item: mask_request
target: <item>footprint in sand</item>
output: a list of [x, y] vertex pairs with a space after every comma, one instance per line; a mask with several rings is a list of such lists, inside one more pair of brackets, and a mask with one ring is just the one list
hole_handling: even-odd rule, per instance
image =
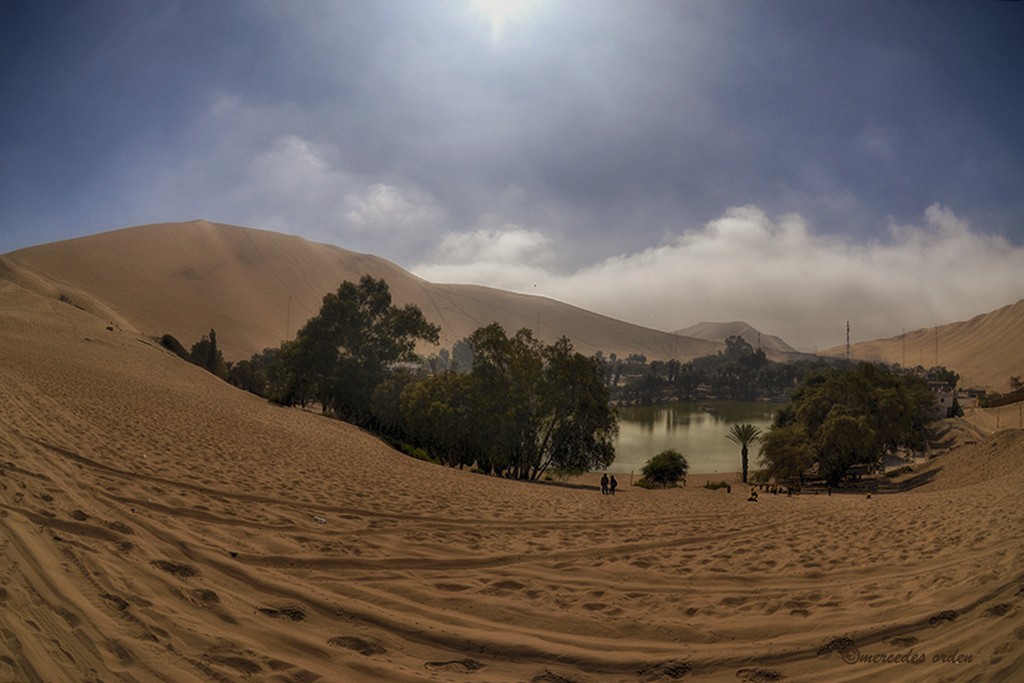
[[424, 668], [431, 671], [442, 671], [454, 673], [472, 673], [485, 667], [483, 664], [470, 658], [460, 660], [440, 661], [425, 662]]
[[329, 645], [345, 648], [366, 656], [386, 654], [387, 650], [383, 646], [358, 637], [350, 636], [337, 636], [331, 638], [327, 641]]
[[746, 683], [769, 683], [782, 680], [784, 676], [779, 672], [774, 670], [760, 669], [739, 669], [736, 674], [736, 678]]
[[300, 608], [296, 606], [285, 606], [280, 608], [258, 608], [257, 611], [272, 618], [286, 618], [296, 622], [304, 620], [306, 616], [304, 611]]
[[191, 565], [165, 560], [156, 560], [151, 562], [152, 565], [166, 572], [183, 577], [191, 577], [199, 575], [199, 571]]

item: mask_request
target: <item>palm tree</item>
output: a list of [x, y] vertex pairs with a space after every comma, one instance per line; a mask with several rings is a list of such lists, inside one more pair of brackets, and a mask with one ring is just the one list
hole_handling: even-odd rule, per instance
[[760, 428], [750, 424], [734, 424], [726, 435], [728, 439], [741, 446], [742, 464], [742, 482], [746, 484], [748, 476], [748, 446], [753, 442], [759, 439], [761, 432]]

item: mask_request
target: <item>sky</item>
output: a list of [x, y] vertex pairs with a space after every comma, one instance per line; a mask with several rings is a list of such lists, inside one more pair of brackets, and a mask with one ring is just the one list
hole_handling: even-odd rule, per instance
[[1024, 2], [992, 0], [672, 0], [445, 0], [315, 1], [34, 0], [0, 2], [0, 252], [134, 225], [203, 219], [283, 232], [383, 257], [433, 281], [483, 284], [550, 297], [655, 329], [674, 330], [700, 322], [743, 320], [806, 351], [844, 344], [846, 320], [855, 342], [968, 318], [1024, 298]]

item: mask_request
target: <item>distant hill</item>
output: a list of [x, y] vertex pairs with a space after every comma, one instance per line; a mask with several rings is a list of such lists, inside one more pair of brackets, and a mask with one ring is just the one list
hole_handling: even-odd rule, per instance
[[480, 327], [498, 321], [510, 332], [527, 326], [548, 343], [565, 334], [582, 353], [641, 353], [652, 359], [688, 359], [717, 352], [721, 343], [657, 331], [623, 322], [550, 299], [477, 286], [434, 284], [415, 276], [389, 261], [290, 235], [201, 221], [168, 223], [130, 228], [28, 248], [0, 256], [0, 278], [12, 279], [37, 292], [64, 299], [113, 323], [151, 335], [172, 334], [187, 346], [215, 327], [219, 345], [228, 359], [238, 360], [293, 336], [303, 323], [318, 312], [322, 297], [347, 279], [355, 281], [365, 273], [388, 281], [395, 303], [419, 305], [428, 319], [442, 327], [441, 346], [448, 348]]
[[[1024, 376], [1024, 300], [963, 321], [909, 332], [903, 335], [851, 345], [851, 358], [900, 364], [908, 367], [941, 365], [960, 373], [962, 386], [980, 387], [1006, 392], [1009, 388], [1009, 376]], [[846, 354], [844, 346], [825, 350], [821, 355], [838, 356]]]
[[763, 333], [746, 322], [736, 321], [732, 322], [704, 322], [675, 331], [676, 334], [710, 341], [723, 342], [731, 336], [740, 336], [754, 347], [763, 349], [768, 353], [773, 352], [781, 354], [796, 354], [797, 350], [777, 336]]

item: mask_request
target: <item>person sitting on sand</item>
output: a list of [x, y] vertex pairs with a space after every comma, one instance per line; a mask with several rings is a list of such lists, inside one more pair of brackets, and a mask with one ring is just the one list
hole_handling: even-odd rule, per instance
[[611, 475], [609, 482], [609, 493], [614, 496], [617, 486], [617, 481], [614, 475]]
[[758, 502], [758, 494], [756, 488], [752, 487], [751, 490], [750, 495], [747, 500], [750, 502]]
[[604, 473], [600, 481], [601, 487], [601, 491], [602, 495], [608, 494], [609, 481], [608, 474]]

